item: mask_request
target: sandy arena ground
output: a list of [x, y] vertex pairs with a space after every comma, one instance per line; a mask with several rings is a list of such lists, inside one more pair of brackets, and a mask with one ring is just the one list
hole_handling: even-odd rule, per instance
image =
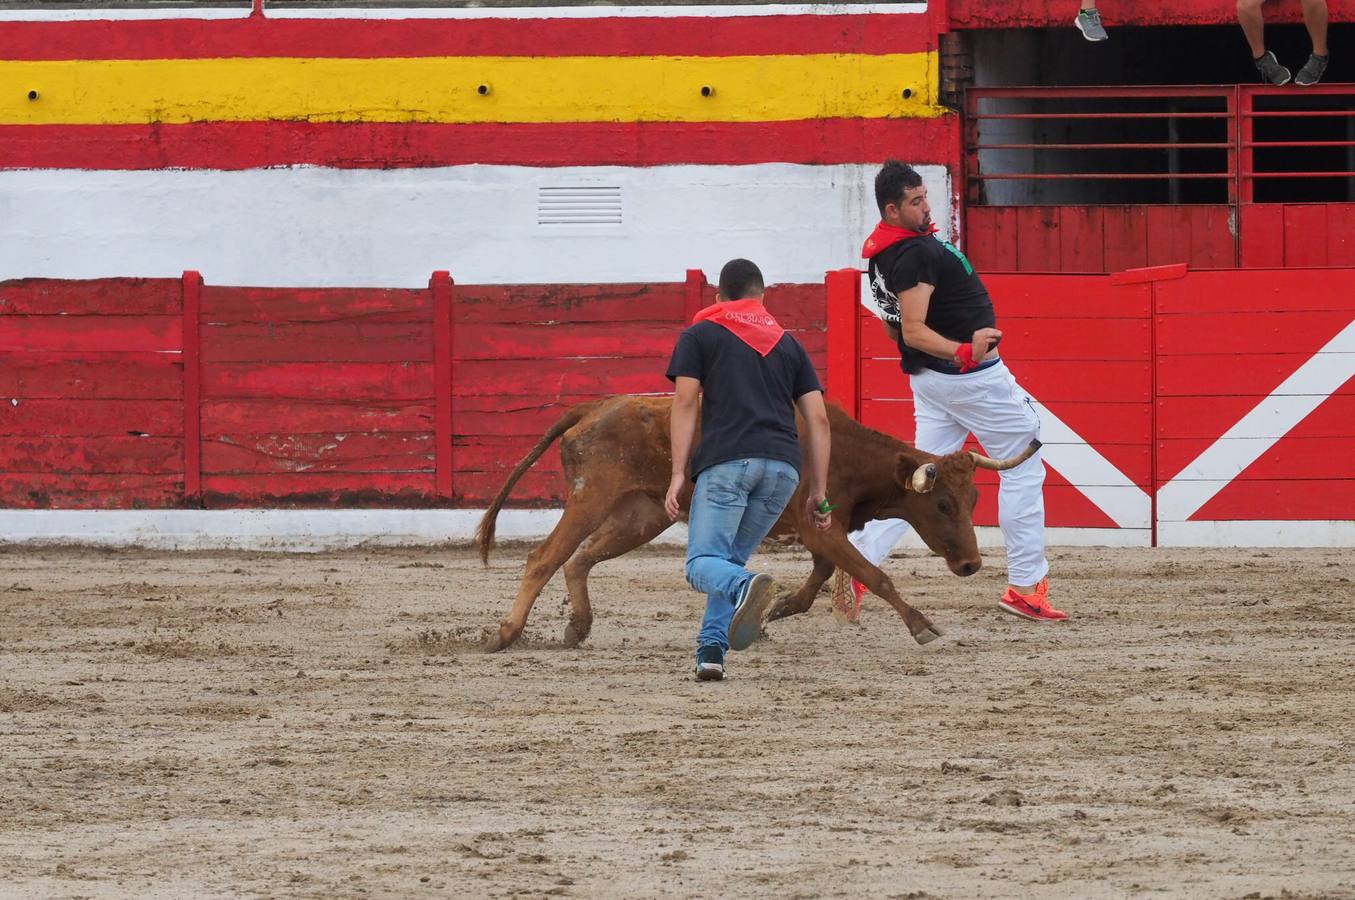
[[[1033, 626], [997, 613], [1003, 559], [964, 581], [919, 552], [894, 557], [889, 570], [948, 636], [920, 649], [881, 600], [868, 598], [861, 628], [835, 624], [825, 595], [808, 616], [772, 624], [769, 638], [731, 659], [732, 680], [716, 685], [691, 681], [691, 645], [702, 600], [684, 584], [675, 550], [644, 550], [594, 571], [594, 636], [577, 651], [555, 646], [566, 620], [562, 578], [547, 587], [520, 645], [500, 655], [478, 654], [473, 643], [506, 611], [526, 552], [506, 546], [487, 570], [465, 549], [311, 555], [116, 553], [82, 550], [0, 550], [0, 895], [7, 897], [420, 897], [426, 895], [1020, 897], [1355, 898], [1355, 552], [1056, 550], [1055, 599], [1075, 617], [1063, 626]], [[791, 582], [809, 571], [805, 554], [786, 550], [759, 555], [753, 565]]]

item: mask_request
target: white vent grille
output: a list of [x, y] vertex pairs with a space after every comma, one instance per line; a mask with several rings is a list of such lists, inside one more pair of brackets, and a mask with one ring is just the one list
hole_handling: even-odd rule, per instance
[[538, 189], [537, 225], [546, 226], [579, 225], [619, 225], [623, 224], [622, 195], [620, 186], [543, 186]]

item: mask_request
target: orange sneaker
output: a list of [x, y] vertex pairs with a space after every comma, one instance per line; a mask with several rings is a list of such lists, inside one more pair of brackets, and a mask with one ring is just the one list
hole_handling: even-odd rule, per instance
[[1017, 592], [1010, 584], [998, 604], [1006, 612], [1028, 620], [1046, 622], [1061, 621], [1067, 619], [1067, 614], [1052, 607], [1048, 600], [1048, 578], [1046, 577], [1036, 586], [1033, 594], [1025, 595]]
[[[865, 585], [854, 578], [849, 577], [845, 571], [839, 569], [835, 580], [832, 597], [834, 617], [842, 622], [851, 623], [858, 622], [863, 597], [868, 591]], [[851, 600], [848, 599], [848, 588], [850, 584]]]

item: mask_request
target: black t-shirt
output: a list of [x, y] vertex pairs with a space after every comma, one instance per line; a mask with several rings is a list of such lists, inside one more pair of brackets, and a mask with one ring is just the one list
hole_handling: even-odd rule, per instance
[[[898, 242], [869, 260], [869, 274], [874, 303], [886, 321], [897, 326], [901, 324], [898, 296], [922, 282], [934, 286], [925, 321], [927, 326], [948, 339], [963, 343], [971, 341], [975, 329], [995, 326], [996, 320], [991, 299], [981, 280], [963, 253], [949, 243], [930, 235]], [[899, 344], [904, 372], [911, 374], [919, 371], [931, 357], [922, 351], [906, 346], [900, 333]]]
[[760, 458], [783, 460], [799, 470], [801, 460], [794, 401], [810, 391], [823, 390], [811, 361], [803, 346], [787, 332], [765, 358], [723, 326], [706, 320], [690, 326], [679, 335], [666, 375], [672, 381], [679, 377], [694, 377], [702, 383], [701, 438], [691, 464], [693, 479], [705, 468], [735, 459]]

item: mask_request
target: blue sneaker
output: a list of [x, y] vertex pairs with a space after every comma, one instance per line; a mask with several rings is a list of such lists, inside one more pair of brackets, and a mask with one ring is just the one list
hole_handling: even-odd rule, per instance
[[759, 573], [746, 583], [738, 599], [729, 629], [729, 647], [734, 650], [743, 650], [761, 637], [763, 624], [773, 603], [781, 595], [781, 589], [769, 575]]
[[695, 674], [698, 681], [719, 681], [724, 679], [724, 652], [719, 646], [711, 644], [699, 647], [697, 651]]

